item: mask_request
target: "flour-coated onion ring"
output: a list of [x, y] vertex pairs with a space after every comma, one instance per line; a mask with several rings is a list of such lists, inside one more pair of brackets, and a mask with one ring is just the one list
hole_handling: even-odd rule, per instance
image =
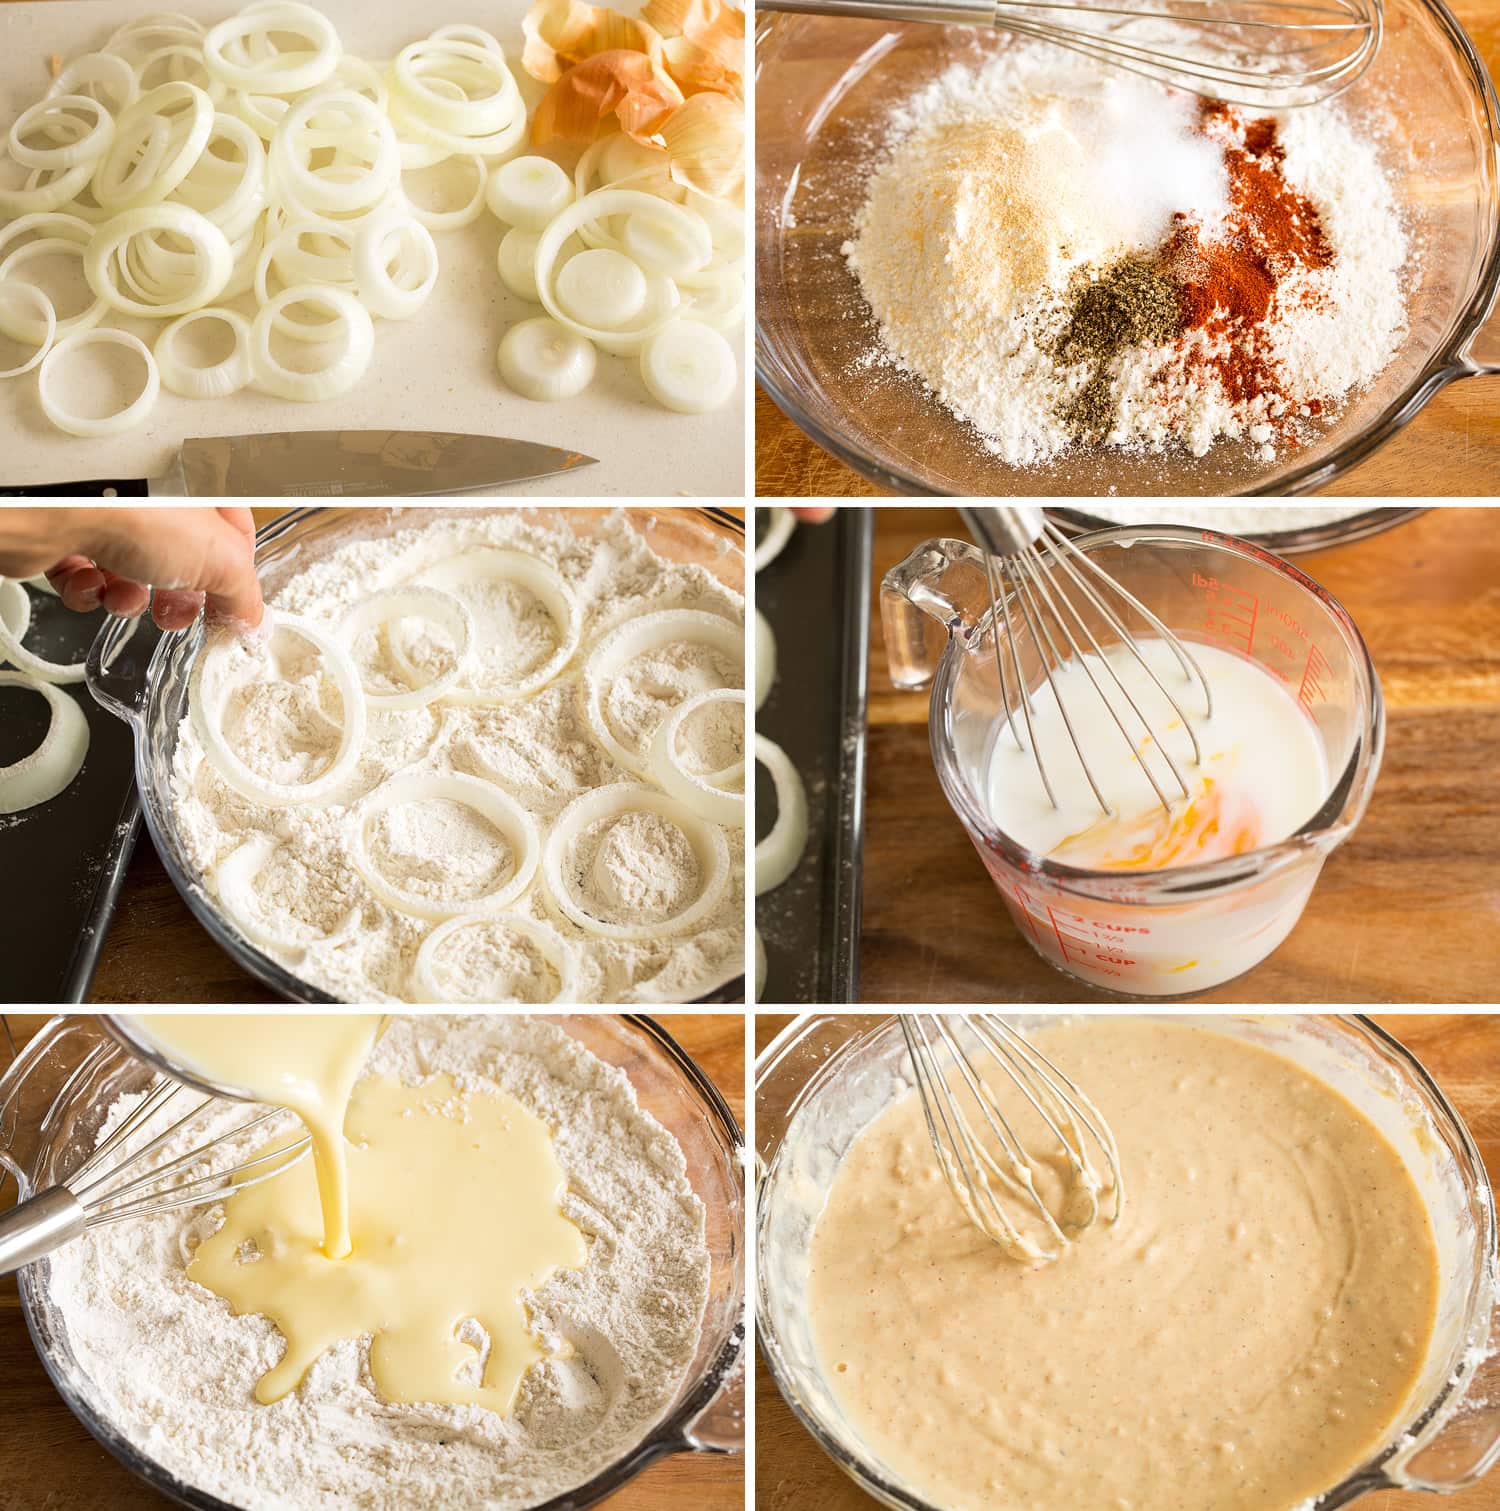
[[622, 768], [643, 779], [650, 775], [646, 753], [629, 751], [610, 730], [603, 708], [603, 697], [607, 681], [629, 661], [642, 654], [681, 641], [702, 643], [743, 664], [743, 629], [719, 615], [697, 610], [665, 610], [628, 620], [599, 640], [586, 659], [580, 691], [586, 720], [597, 743]]
[[755, 846], [755, 895], [759, 896], [779, 886], [790, 877], [799, 865], [806, 847], [809, 827], [805, 788], [801, 776], [781, 746], [757, 733], [755, 740], [755, 757], [771, 774], [777, 798], [777, 814], [771, 832]]
[[[150, 349], [134, 335], [117, 329], [100, 327], [76, 332], [54, 343], [39, 368], [38, 395], [44, 414], [55, 427], [80, 438], [95, 438], [119, 434], [141, 422], [149, 415], [159, 397], [160, 381], [158, 368]], [[52, 391], [57, 363], [69, 353], [85, 346], [99, 344], [121, 345], [137, 353], [145, 364], [145, 377], [140, 394], [125, 408], [114, 415], [97, 418], [74, 415], [59, 405]]]
[[[710, 776], [733, 780], [734, 767], [711, 773], [693, 773], [683, 765], [676, 749], [676, 735], [684, 720], [699, 709], [717, 702], [736, 701], [743, 707], [747, 701], [743, 689], [718, 688], [707, 690], [686, 699], [672, 708], [658, 726], [651, 739], [647, 763], [652, 778], [663, 790], [703, 818], [726, 827], [743, 827], [745, 820], [746, 793], [727, 789], [720, 783], [711, 781]], [[744, 760], [739, 763], [739, 776], [744, 777]]]
[[[207, 217], [183, 204], [156, 204], [125, 211], [99, 228], [84, 255], [84, 273], [93, 293], [119, 312], [144, 318], [167, 318], [195, 310], [219, 297], [234, 270], [234, 255], [225, 233]], [[190, 284], [175, 292], [177, 296], [155, 304], [132, 299], [121, 292], [110, 276], [111, 261], [134, 237], [162, 230], [189, 240], [196, 247], [195, 273]]]
[[19, 686], [39, 694], [48, 703], [51, 715], [47, 731], [38, 747], [14, 763], [0, 767], [0, 814], [16, 813], [48, 801], [68, 787], [80, 771], [88, 750], [90, 731], [84, 713], [74, 699], [51, 684], [16, 670], [0, 672], [0, 686]]
[[[559, 646], [543, 665], [516, 682], [500, 688], [454, 687], [445, 694], [445, 701], [452, 704], [482, 705], [508, 702], [534, 693], [555, 679], [576, 653], [582, 631], [583, 615], [576, 598], [559, 573], [545, 563], [523, 552], [484, 547], [446, 559], [420, 571], [421, 584], [450, 592], [469, 584], [510, 580], [534, 594], [559, 628]], [[402, 671], [412, 676], [420, 675], [410, 663], [399, 631], [390, 635], [391, 654]]]
[[228, 630], [211, 634], [194, 663], [189, 686], [189, 714], [206, 759], [224, 782], [243, 797], [268, 807], [293, 807], [327, 799], [339, 789], [356, 768], [364, 741], [367, 718], [364, 694], [352, 660], [334, 638], [317, 625], [299, 617], [268, 611], [263, 633], [284, 629], [306, 639], [322, 655], [324, 666], [340, 695], [343, 716], [338, 747], [328, 768], [309, 782], [290, 784], [272, 782], [257, 775], [229, 748], [222, 731], [223, 706], [231, 689], [213, 685], [221, 663], [241, 641]]
[[0, 379], [22, 375], [36, 366], [44, 359], [56, 336], [57, 322], [53, 305], [41, 289], [24, 282], [7, 280], [0, 275], [0, 307], [8, 298], [19, 297], [24, 301], [29, 300], [42, 315], [44, 323], [43, 333], [31, 356], [22, 363], [10, 369], [0, 371]]
[[[22, 582], [12, 579], [0, 578], [0, 621], [16, 642], [22, 642], [29, 629], [32, 616], [30, 598]], [[0, 649], [0, 665], [7, 660], [4, 652]]]
[[[541, 848], [540, 836], [533, 817], [500, 788], [476, 777], [452, 772], [415, 772], [392, 777], [363, 800], [354, 811], [349, 857], [373, 893], [395, 911], [437, 922], [500, 912], [525, 893], [537, 872]], [[491, 892], [476, 898], [447, 902], [433, 900], [395, 886], [379, 873], [368, 853], [366, 831], [370, 820], [392, 807], [427, 800], [447, 800], [467, 806], [485, 817], [505, 838], [515, 858], [510, 878]]]
[[[322, 288], [311, 284], [284, 289], [258, 311], [251, 330], [251, 357], [253, 382], [263, 391], [288, 400], [319, 401], [347, 392], [364, 376], [373, 354], [374, 336], [370, 314], [350, 292], [336, 288]], [[345, 331], [341, 351], [323, 368], [311, 373], [293, 372], [275, 358], [270, 345], [274, 321], [282, 310], [297, 303], [320, 304], [334, 315], [336, 324]]]
[[[250, 383], [249, 322], [237, 312], [228, 308], [206, 307], [183, 315], [163, 329], [155, 344], [154, 351], [162, 383], [172, 392], [186, 397], [203, 399], [222, 398], [241, 390]], [[232, 351], [219, 362], [205, 366], [194, 366], [181, 357], [176, 348], [180, 333], [188, 325], [205, 320], [215, 320], [229, 327], [233, 335]]]
[[771, 509], [769, 526], [765, 535], [755, 549], [752, 568], [757, 572], [770, 565], [785, 547], [792, 535], [797, 521], [789, 508], [777, 506]]
[[771, 691], [775, 679], [777, 650], [775, 636], [769, 623], [760, 612], [756, 609], [755, 678], [755, 711], [759, 711]]
[[376, 711], [397, 711], [425, 706], [448, 693], [463, 672], [474, 638], [473, 620], [466, 606], [452, 595], [430, 587], [410, 585], [378, 591], [354, 606], [339, 624], [336, 634], [341, 644], [350, 649], [363, 631], [412, 616], [436, 623], [447, 632], [454, 643], [454, 667], [421, 686], [398, 692], [377, 692], [364, 688], [367, 705]]
[[[279, 953], [295, 962], [300, 962], [309, 947], [307, 943], [276, 934], [261, 922], [254, 906], [253, 883], [281, 843], [268, 834], [256, 833], [247, 839], [219, 864], [214, 873], [214, 886], [223, 909], [243, 935], [262, 950]], [[323, 944], [336, 944], [356, 931], [361, 919], [361, 909], [354, 907], [333, 932], [317, 942]]]
[[[566, 917], [587, 933], [599, 937], [626, 941], [652, 939], [690, 930], [710, 914], [722, 898], [729, 879], [729, 848], [720, 828], [700, 818], [678, 800], [635, 783], [625, 782], [598, 788], [575, 799], [556, 818], [543, 851], [542, 863], [549, 897]], [[636, 924], [621, 924], [599, 919], [578, 905], [566, 875], [568, 844], [594, 823], [636, 812], [653, 813], [678, 827], [694, 851], [703, 884], [698, 897], [685, 909], [669, 919]]]
[[443, 1004], [453, 1000], [437, 981], [435, 967], [437, 952], [449, 938], [467, 928], [503, 927], [527, 940], [559, 977], [558, 989], [548, 1001], [561, 1004], [572, 1003], [576, 998], [579, 955], [575, 946], [544, 925], [520, 914], [501, 913], [491, 915], [454, 917], [434, 928], [420, 946], [412, 967], [411, 988], [414, 1001], [426, 1004]]
[[[115, 127], [114, 119], [103, 104], [88, 95], [67, 94], [45, 97], [22, 113], [11, 126], [8, 139], [10, 156], [17, 162], [28, 167], [66, 169], [81, 163], [91, 163], [100, 158], [113, 138]], [[70, 120], [79, 111], [90, 111], [94, 120], [86, 134], [57, 145], [41, 147], [27, 144], [25, 139], [33, 130], [42, 129], [49, 116]]]
[[[185, 81], [171, 81], [141, 95], [117, 117], [112, 141], [94, 169], [91, 180], [98, 205], [119, 212], [166, 200], [184, 181], [209, 141], [216, 113], [214, 101], [207, 92]], [[191, 113], [178, 114], [169, 123], [163, 115], [170, 104], [183, 104]], [[142, 150], [142, 143], [156, 142], [156, 151]]]
[[[291, 95], [316, 88], [332, 76], [342, 56], [342, 44], [332, 22], [310, 6], [286, 0], [281, 3], [254, 6], [214, 26], [202, 38], [204, 60], [209, 72], [232, 89], [271, 95]], [[255, 61], [243, 54], [239, 60], [229, 57], [236, 44], [275, 32], [287, 32], [310, 41], [312, 52], [273, 52]]]

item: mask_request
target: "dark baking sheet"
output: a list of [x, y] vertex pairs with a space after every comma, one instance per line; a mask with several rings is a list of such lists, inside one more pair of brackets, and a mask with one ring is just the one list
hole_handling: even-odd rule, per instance
[[[84, 765], [72, 784], [50, 802], [0, 819], [0, 1002], [37, 1004], [77, 1003], [86, 997], [140, 825], [130, 728], [96, 704], [82, 683], [60, 689], [82, 707], [92, 732]], [[72, 663], [83, 659], [106, 614], [78, 615], [64, 608], [56, 598], [31, 590], [33, 617], [24, 645], [49, 660]], [[47, 725], [47, 705], [25, 689], [0, 685], [0, 764], [10, 764], [39, 745]]]
[[[784, 551], [755, 580], [756, 606], [771, 624], [777, 639], [777, 680], [756, 719], [756, 729], [782, 746], [805, 779], [809, 809], [809, 843], [800, 868], [782, 886], [756, 899], [756, 916], [768, 959], [763, 1004], [857, 1002], [861, 900], [867, 667], [873, 513], [868, 507], [844, 506], [828, 524], [798, 526]], [[763, 838], [775, 820], [775, 794], [769, 775], [756, 763], [757, 838]], [[768, 527], [770, 508], [756, 509], [757, 537]]]

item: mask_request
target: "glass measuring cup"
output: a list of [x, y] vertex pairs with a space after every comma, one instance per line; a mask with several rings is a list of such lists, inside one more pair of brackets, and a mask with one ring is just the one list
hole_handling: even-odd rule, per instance
[[[882, 581], [882, 621], [892, 680], [902, 689], [930, 686], [929, 743], [940, 786], [962, 822], [1024, 939], [1050, 964], [1093, 987], [1144, 998], [1205, 992], [1249, 969], [1272, 952], [1296, 925], [1328, 854], [1352, 833], [1367, 805], [1384, 749], [1384, 708], [1377, 675], [1356, 625], [1334, 596], [1288, 562], [1244, 540], [1203, 529], [1154, 525], [1101, 531], [1074, 542], [1181, 637], [1255, 661], [1279, 679], [1306, 714], [1324, 751], [1331, 785], [1317, 812], [1290, 838], [1240, 856], [1146, 873], [1093, 870], [1052, 861], [1003, 834], [990, 817], [986, 795], [994, 743], [1005, 728], [1003, 697], [991, 637], [991, 606], [983, 558], [967, 541], [932, 540], [917, 548]], [[1043, 680], [1042, 662], [1013, 605], [1022, 677], [1029, 693]], [[1102, 647], [1121, 638], [1091, 607], [1079, 606]]]

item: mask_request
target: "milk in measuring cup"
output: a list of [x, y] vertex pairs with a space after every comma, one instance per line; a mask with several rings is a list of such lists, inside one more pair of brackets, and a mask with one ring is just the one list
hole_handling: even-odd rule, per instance
[[[1169, 645], [1158, 638], [1136, 641], [1151, 670], [1175, 700], [1176, 708], [1125, 646], [1115, 645], [1053, 674], [1074, 733], [1112, 815], [1106, 815], [1092, 790], [1052, 689], [1044, 682], [1033, 697], [1030, 734], [1019, 710], [1014, 724], [1022, 742], [1035, 738], [1057, 802], [1050, 800], [1029, 748], [1002, 728], [994, 742], [987, 782], [988, 808], [996, 827], [1022, 846], [1061, 864], [1131, 876], [1247, 854], [1288, 838], [1318, 811], [1331, 786], [1323, 745], [1292, 691], [1257, 661], [1202, 643], [1189, 647], [1213, 691], [1211, 717], [1198, 678], [1186, 673]], [[1001, 882], [1008, 905], [1042, 952], [1070, 971], [1117, 990], [1156, 995], [1188, 992], [1246, 969], [1268, 953], [1267, 931], [1278, 928], [1282, 906], [1256, 919], [1254, 896], [1240, 898], [1233, 921], [1215, 906], [1132, 908], [1128, 925], [1114, 916], [1107, 901], [1059, 906], [1039, 878], [1036, 886]], [[1157, 747], [1120, 689], [1121, 682], [1162, 744]], [[1147, 777], [1148, 768], [1173, 805], [1166, 811]], [[1299, 898], [1274, 943], [1289, 930], [1302, 906]], [[1169, 754], [1187, 787], [1186, 795], [1164, 756]], [[1198, 756], [1185, 721], [1198, 738]]]

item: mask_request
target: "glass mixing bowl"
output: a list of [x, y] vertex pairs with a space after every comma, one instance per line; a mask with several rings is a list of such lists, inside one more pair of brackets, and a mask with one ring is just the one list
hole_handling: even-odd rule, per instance
[[[145, 616], [134, 621], [110, 617], [92, 646], [87, 661], [88, 689], [97, 702], [131, 726], [134, 736], [137, 786], [146, 825], [161, 861], [182, 898], [216, 943], [241, 967], [287, 1002], [326, 1004], [338, 1000], [301, 979], [245, 937], [204, 888], [177, 835], [170, 786], [179, 729], [186, 714], [191, 667], [204, 639], [202, 616], [186, 631], [159, 636]], [[288, 580], [324, 556], [356, 539], [384, 537], [413, 511], [401, 506], [299, 508], [277, 518], [257, 533], [257, 568], [267, 600]], [[629, 508], [622, 511], [655, 552], [671, 562], [700, 565], [739, 594], [745, 590], [744, 521], [716, 508], [659, 509]], [[556, 527], [587, 537], [610, 510], [572, 506], [525, 511]], [[735, 975], [711, 987], [697, 1002], [743, 1004], [743, 965]], [[478, 505], [418, 509], [422, 519], [473, 514]]]
[[1247, 445], [1220, 441], [1206, 456], [1133, 457], [1100, 449], [1065, 457], [1045, 467], [1011, 468], [992, 455], [914, 379], [867, 360], [876, 340], [874, 323], [840, 251], [863, 197], [865, 181], [893, 105], [950, 66], [1011, 45], [1005, 35], [977, 29], [781, 14], [763, 19], [757, 32], [756, 173], [757, 371], [770, 397], [814, 440], [876, 484], [903, 495], [1154, 495], [1303, 493], [1327, 484], [1399, 430], [1447, 383], [1471, 374], [1500, 371], [1500, 320], [1491, 311], [1500, 277], [1500, 111], [1492, 83], [1471, 42], [1442, 0], [1386, 0], [1384, 44], [1373, 67], [1340, 101], [1341, 108], [1382, 138], [1397, 197], [1420, 251], [1408, 299], [1409, 332], [1393, 361], [1309, 445], [1266, 464]]
[[[577, 1511], [597, 1503], [656, 1460], [676, 1452], [734, 1453], [743, 1447], [744, 1261], [745, 1219], [740, 1126], [708, 1078], [658, 1023], [641, 1015], [545, 1015], [597, 1056], [627, 1073], [643, 1108], [673, 1133], [684, 1151], [689, 1180], [706, 1209], [706, 1240], [711, 1256], [710, 1288], [697, 1352], [671, 1407], [640, 1441], [587, 1484], [537, 1506], [533, 1511]], [[118, 1096], [146, 1088], [158, 1072], [128, 1052], [100, 1023], [84, 1016], [53, 1019], [30, 1041], [0, 1083], [5, 1135], [0, 1161], [18, 1180], [20, 1199], [66, 1179], [96, 1143], [106, 1112]], [[17, 1275], [23, 1313], [39, 1358], [62, 1399], [94, 1437], [127, 1468], [178, 1504], [202, 1511], [237, 1511], [234, 1506], [177, 1478], [128, 1439], [73, 1353], [66, 1317], [49, 1298], [50, 1261], [42, 1258]]]
[[[1479, 1152], [1462, 1121], [1419, 1061], [1374, 1023], [1364, 1017], [1171, 1015], [1168, 1021], [1194, 1023], [1245, 1039], [1286, 1056], [1338, 1089], [1367, 1115], [1399, 1151], [1428, 1205], [1440, 1259], [1438, 1324], [1408, 1415], [1374, 1456], [1309, 1505], [1328, 1511], [1375, 1490], [1399, 1488], [1451, 1493], [1475, 1482], [1500, 1456], [1500, 1359], [1489, 1354], [1499, 1333], [1496, 1223], [1493, 1196]], [[786, 1027], [756, 1061], [757, 1221], [757, 1331], [760, 1347], [783, 1397], [823, 1450], [864, 1489], [886, 1505], [912, 1511], [939, 1511], [887, 1469], [845, 1418], [822, 1373], [808, 1323], [807, 1256], [813, 1230], [839, 1163], [852, 1140], [890, 1101], [911, 1088], [903, 1038], [895, 1018], [864, 1015], [807, 1015]], [[1041, 1021], [1040, 1015], [1006, 1015], [1017, 1027]]]

